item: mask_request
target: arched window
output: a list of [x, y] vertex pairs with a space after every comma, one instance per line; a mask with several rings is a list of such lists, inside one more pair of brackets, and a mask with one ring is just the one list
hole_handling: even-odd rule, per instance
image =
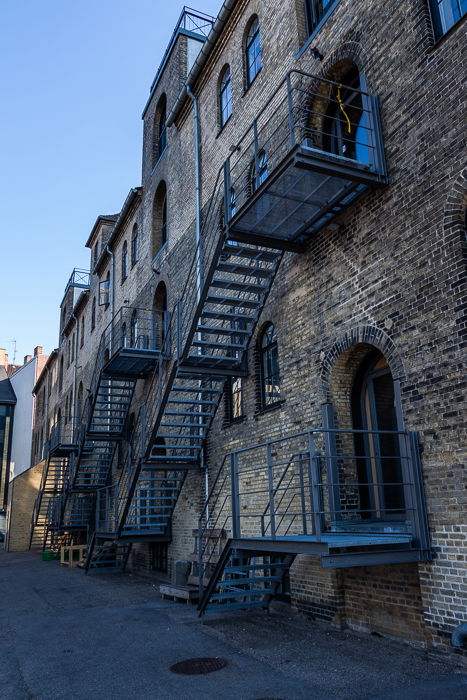
[[68, 422], [69, 409], [68, 404], [69, 400], [68, 396], [66, 396], [65, 407], [65, 412], [64, 423], [67, 424]]
[[281, 396], [278, 350], [276, 331], [274, 325], [269, 323], [264, 329], [259, 341], [261, 390], [261, 403], [263, 408], [279, 403]]
[[226, 124], [232, 113], [232, 84], [231, 80], [230, 67], [226, 65], [221, 75], [219, 90], [219, 102], [220, 124], [221, 128]]
[[67, 347], [67, 366], [71, 365], [70, 364], [71, 358], [71, 342], [72, 341], [68, 340]]
[[125, 281], [128, 275], [128, 248], [127, 241], [124, 241], [122, 248], [121, 265], [121, 279], [122, 283]]
[[71, 347], [71, 362], [73, 363], [75, 359], [75, 350], [76, 336], [75, 331], [72, 336]]
[[245, 51], [246, 73], [246, 83], [248, 87], [251, 84], [262, 67], [262, 57], [260, 37], [260, 31], [258, 18], [254, 17], [250, 24], [249, 29], [246, 35]]
[[138, 319], [136, 310], [134, 310], [131, 317], [130, 334], [130, 346], [134, 348], [137, 347], [138, 339]]
[[76, 405], [77, 419], [79, 420], [81, 417], [82, 412], [83, 408], [83, 385], [81, 381], [78, 388], [77, 399], [77, 407]]
[[261, 150], [258, 155], [257, 161], [253, 161], [251, 165], [249, 179], [249, 188], [252, 195], [268, 177], [268, 160], [266, 151]]
[[136, 222], [133, 227], [132, 233], [131, 246], [131, 264], [133, 267], [139, 259], [139, 236], [138, 227]]
[[370, 163], [370, 154], [368, 134], [367, 113], [364, 108], [359, 72], [356, 66], [352, 65], [342, 77], [340, 82], [332, 86], [331, 92], [329, 96], [329, 105], [323, 125], [323, 142], [324, 150], [364, 163]]
[[167, 292], [165, 282], [160, 282], [157, 287], [154, 297], [153, 306], [153, 348], [162, 348], [165, 338], [167, 315]]
[[60, 359], [59, 374], [59, 390], [61, 391], [63, 387], [64, 364], [63, 355]]
[[96, 322], [96, 298], [94, 297], [92, 302], [91, 319], [91, 332], [94, 330]]
[[80, 347], [83, 347], [84, 343], [85, 331], [85, 320], [84, 315], [81, 320], [81, 330]]
[[370, 432], [355, 435], [356, 454], [365, 456], [358, 460], [357, 467], [359, 484], [360, 506], [363, 518], [368, 519], [400, 520], [405, 518], [404, 488], [398, 437], [397, 433], [399, 429], [395, 407], [395, 391], [393, 378], [386, 359], [376, 348], [363, 361], [356, 375], [352, 389], [352, 408], [353, 422], [356, 429]]
[[168, 220], [167, 203], [167, 191], [165, 182], [163, 180], [158, 186], [154, 200], [153, 209], [152, 234], [152, 257], [154, 258], [161, 249], [167, 242], [168, 229], [167, 218]]
[[72, 421], [73, 415], [73, 390], [70, 391], [69, 402], [69, 420]]
[[164, 93], [160, 98], [156, 108], [153, 132], [153, 167], [154, 167], [165, 150], [167, 143], [167, 127], [166, 123], [167, 119], [166, 98]]

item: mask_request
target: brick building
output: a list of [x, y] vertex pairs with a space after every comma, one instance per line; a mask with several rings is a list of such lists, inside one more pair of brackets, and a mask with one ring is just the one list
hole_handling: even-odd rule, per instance
[[[132, 188], [118, 215], [99, 216], [86, 244], [91, 250], [90, 273], [73, 271], [61, 305], [60, 346], [36, 389], [46, 393], [41, 429], [47, 457], [32, 536], [35, 547], [88, 539], [87, 569], [127, 566], [174, 575], [174, 561], [192, 561], [191, 580], [201, 582], [201, 612], [264, 607], [276, 595], [287, 596], [295, 607], [315, 619], [396, 637], [417, 645], [450, 650], [451, 632], [466, 621], [465, 418], [465, 225], [466, 195], [464, 101], [460, 71], [465, 40], [465, 6], [459, 2], [370, 3], [366, 0], [262, 0], [225, 0], [217, 19], [184, 9], [164, 56], [145, 105], [141, 187]], [[197, 530], [197, 557], [193, 556], [193, 530]]]

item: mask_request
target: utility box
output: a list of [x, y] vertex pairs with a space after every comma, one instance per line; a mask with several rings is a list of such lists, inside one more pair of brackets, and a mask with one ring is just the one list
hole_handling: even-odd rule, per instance
[[176, 586], [185, 586], [187, 583], [188, 575], [190, 567], [190, 562], [186, 561], [179, 560], [174, 562], [174, 582]]

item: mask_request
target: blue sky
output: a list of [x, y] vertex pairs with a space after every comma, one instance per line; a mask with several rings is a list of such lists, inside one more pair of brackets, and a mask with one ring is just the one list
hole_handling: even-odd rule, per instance
[[[182, 8], [182, 4], [148, 0], [22, 0], [0, 0], [0, 75], [2, 90], [0, 102], [0, 300], [0, 346], [7, 349], [13, 360], [13, 338], [17, 341], [17, 363], [38, 344], [48, 352], [58, 345], [59, 306], [68, 277], [74, 267], [88, 268], [89, 260], [84, 244], [98, 214], [118, 212], [131, 186], [140, 185], [142, 133], [141, 113], [149, 93], [149, 88]], [[200, 0], [195, 8], [216, 16], [222, 0]]]

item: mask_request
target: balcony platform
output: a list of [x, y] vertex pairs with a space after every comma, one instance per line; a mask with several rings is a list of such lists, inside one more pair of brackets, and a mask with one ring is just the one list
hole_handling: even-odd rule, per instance
[[313, 535], [287, 536], [232, 539], [230, 545], [232, 549], [261, 553], [303, 554], [316, 555], [321, 558], [321, 564], [323, 568], [337, 568], [422, 561], [430, 558], [427, 554], [415, 546], [414, 537], [410, 534], [394, 533], [341, 532], [337, 533], [323, 533], [319, 539]]
[[153, 371], [157, 364], [161, 353], [160, 349], [147, 349], [128, 348], [124, 347], [119, 349], [104, 366], [103, 371], [107, 376], [122, 377], [146, 377], [149, 373]]
[[245, 203], [228, 223], [228, 238], [232, 240], [263, 245], [285, 250], [300, 251], [315, 233], [321, 229], [365, 191], [369, 188], [381, 187], [387, 183], [387, 177], [368, 164], [314, 148], [309, 140], [305, 140], [291, 149], [265, 181]]

